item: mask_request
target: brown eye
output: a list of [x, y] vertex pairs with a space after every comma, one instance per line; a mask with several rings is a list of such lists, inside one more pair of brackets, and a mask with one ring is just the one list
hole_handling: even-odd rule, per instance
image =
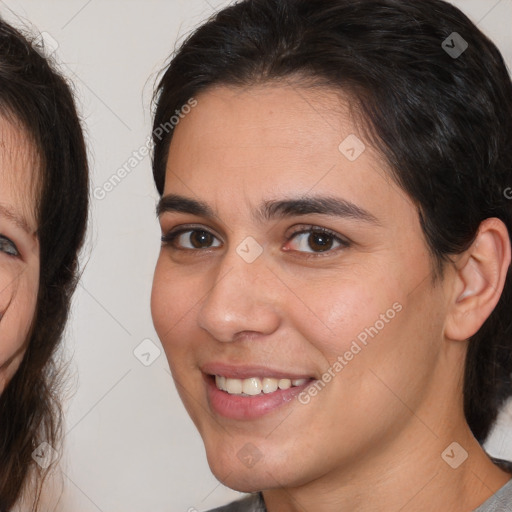
[[212, 234], [206, 231], [193, 230], [195, 231], [191, 231], [188, 237], [191, 244], [194, 248], [199, 248], [210, 247], [215, 239]]
[[307, 242], [309, 247], [316, 252], [322, 252], [331, 249], [334, 242], [334, 237], [328, 234], [320, 232], [313, 232], [309, 234]]
[[292, 235], [289, 241], [292, 250], [300, 252], [315, 253], [320, 253], [349, 246], [349, 243], [328, 230], [316, 228], [305, 229]]
[[200, 249], [208, 249], [214, 247], [218, 247], [222, 244], [213, 234], [206, 230], [200, 229], [183, 229], [178, 231], [169, 233], [169, 234], [162, 236], [162, 242], [166, 245], [174, 246], [177, 249], [189, 249], [193, 250]]

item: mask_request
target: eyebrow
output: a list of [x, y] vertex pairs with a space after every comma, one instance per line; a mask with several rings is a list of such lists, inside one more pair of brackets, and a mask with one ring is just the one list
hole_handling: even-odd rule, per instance
[[0, 204], [0, 215], [6, 218], [31, 236], [35, 234], [24, 217], [20, 215], [11, 208], [7, 206]]
[[[373, 214], [351, 202], [344, 199], [328, 196], [315, 196], [311, 197], [303, 197], [279, 200], [267, 200], [254, 213], [255, 217], [260, 221], [312, 214], [318, 214], [334, 216], [362, 221], [379, 225], [378, 219]], [[213, 218], [217, 215], [207, 203], [175, 194], [169, 194], [161, 198], [157, 206], [157, 217], [167, 212], [177, 212], [186, 213], [207, 218]]]

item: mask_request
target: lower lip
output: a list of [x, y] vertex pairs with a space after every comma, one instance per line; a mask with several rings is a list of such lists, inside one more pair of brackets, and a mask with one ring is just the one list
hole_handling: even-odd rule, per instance
[[300, 386], [293, 386], [285, 390], [278, 389], [277, 391], [268, 394], [262, 393], [255, 396], [248, 396], [232, 395], [217, 388], [213, 377], [209, 375], [205, 375], [209, 403], [211, 408], [218, 414], [229, 419], [244, 420], [248, 420], [258, 418], [268, 414], [289, 403], [308, 386], [311, 384], [311, 380]]

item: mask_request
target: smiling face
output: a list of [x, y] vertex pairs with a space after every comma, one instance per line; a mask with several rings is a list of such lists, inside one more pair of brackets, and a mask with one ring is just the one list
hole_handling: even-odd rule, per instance
[[367, 143], [364, 149], [343, 97], [327, 89], [293, 88], [276, 84], [243, 89], [216, 87], [197, 97], [197, 105], [176, 127], [169, 153], [164, 195], [159, 210], [164, 241], [154, 277], [152, 300], [153, 321], [164, 347], [180, 395], [204, 441], [209, 463], [216, 476], [234, 489], [249, 491], [304, 484], [378, 459], [393, 450], [398, 458], [401, 442], [414, 432], [419, 443], [433, 440], [431, 428], [462, 411], [454, 405], [461, 392], [458, 382], [463, 370], [463, 343], [451, 348], [451, 357], [461, 363], [456, 371], [446, 363], [443, 326], [448, 301], [445, 287], [432, 281], [432, 265], [414, 205], [390, 178], [383, 160]]
[[3, 391], [22, 361], [35, 311], [39, 284], [39, 246], [36, 234], [37, 229], [33, 183], [34, 168], [36, 160], [32, 145], [22, 132], [4, 119], [0, 118], [0, 393]]

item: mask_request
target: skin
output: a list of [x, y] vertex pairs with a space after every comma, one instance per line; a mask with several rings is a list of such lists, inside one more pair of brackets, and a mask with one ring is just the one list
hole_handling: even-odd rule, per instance
[[4, 390], [18, 368], [26, 351], [29, 334], [35, 312], [39, 282], [39, 245], [37, 237], [37, 224], [35, 215], [33, 181], [33, 171], [36, 160], [31, 143], [20, 129], [8, 120], [0, 118], [0, 394]]
[[[180, 395], [203, 439], [212, 472], [229, 487], [248, 492], [263, 490], [268, 512], [357, 510], [361, 511], [436, 510], [468, 511], [480, 505], [511, 477], [492, 464], [470, 432], [462, 411], [462, 380], [467, 338], [475, 333], [497, 303], [510, 260], [510, 244], [505, 226], [497, 218], [485, 222], [474, 245], [445, 269], [443, 281], [434, 282], [431, 261], [414, 203], [389, 177], [385, 161], [370, 146], [353, 162], [337, 148], [350, 133], [364, 139], [349, 113], [350, 100], [331, 90], [274, 83], [242, 89], [215, 87], [197, 97], [198, 104], [176, 127], [169, 153], [164, 195], [174, 194], [206, 202], [216, 214], [212, 217], [165, 210], [159, 216], [163, 235], [182, 226], [210, 231], [214, 241], [192, 249], [190, 231], [162, 247], [153, 282], [152, 315]], [[217, 414], [208, 401], [201, 368], [212, 361], [234, 364], [254, 364], [320, 379], [366, 327], [372, 326], [396, 302], [403, 308], [318, 394], [305, 405], [295, 399], [259, 419], [233, 420]], [[372, 214], [376, 223], [318, 213], [267, 220], [256, 219], [254, 212], [266, 200], [327, 195], [349, 201]], [[318, 253], [308, 242], [308, 235], [291, 235], [317, 226], [329, 229], [351, 242], [346, 246], [333, 242], [331, 250]], [[454, 470], [440, 456], [454, 440], [469, 453], [467, 460]], [[235, 250], [248, 235], [256, 239], [264, 252], [249, 264]], [[244, 466], [238, 455], [249, 442], [256, 447], [260, 459], [251, 467]]]

